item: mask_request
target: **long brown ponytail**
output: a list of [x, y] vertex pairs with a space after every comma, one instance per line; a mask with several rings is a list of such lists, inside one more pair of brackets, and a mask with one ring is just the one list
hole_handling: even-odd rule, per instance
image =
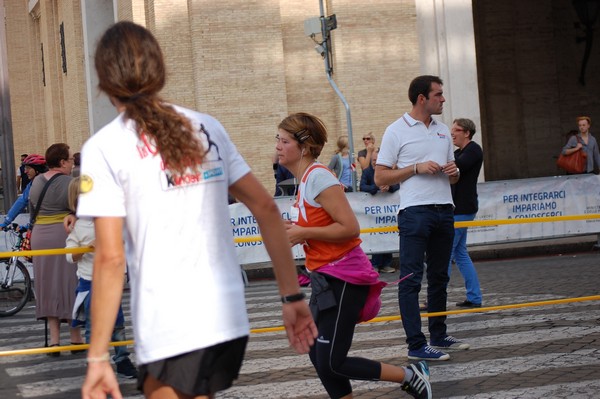
[[95, 55], [95, 64], [99, 80], [99, 89], [118, 101], [125, 107], [125, 117], [135, 122], [138, 134], [146, 134], [154, 139], [156, 147], [162, 158], [166, 168], [183, 174], [188, 167], [194, 168], [201, 164], [205, 153], [202, 145], [195, 135], [190, 121], [169, 105], [165, 104], [158, 94], [164, 86], [166, 78], [166, 70], [162, 52], [157, 41], [150, 31], [143, 27], [128, 21], [123, 21], [115, 24], [106, 31], [98, 44]]

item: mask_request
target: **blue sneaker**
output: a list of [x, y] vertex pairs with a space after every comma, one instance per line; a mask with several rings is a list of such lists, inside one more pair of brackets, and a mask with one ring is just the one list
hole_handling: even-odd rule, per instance
[[429, 371], [427, 363], [423, 361], [407, 366], [414, 373], [410, 381], [402, 383], [401, 389], [405, 391], [415, 398], [420, 399], [432, 399], [432, 389], [429, 380]]
[[439, 349], [454, 350], [454, 349], [461, 350], [466, 350], [470, 348], [470, 345], [455, 338], [451, 336], [447, 336], [445, 339], [440, 342], [430, 342], [430, 345], [434, 347]]
[[414, 350], [408, 350], [408, 359], [415, 360], [443, 361], [450, 359], [449, 355], [443, 352], [428, 345], [424, 345], [424, 346], [418, 349]]

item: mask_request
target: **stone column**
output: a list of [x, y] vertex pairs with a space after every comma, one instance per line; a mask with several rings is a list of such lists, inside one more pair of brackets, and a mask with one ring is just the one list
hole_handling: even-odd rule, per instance
[[98, 81], [94, 63], [95, 46], [101, 36], [108, 27], [116, 22], [116, 18], [114, 4], [114, 0], [81, 0], [82, 19], [83, 33], [85, 70], [88, 100], [89, 128], [91, 134], [96, 132], [116, 117], [117, 113], [106, 95], [100, 93], [97, 87]]
[[[465, 117], [474, 121], [478, 130], [473, 140], [482, 145], [482, 138], [475, 42], [472, 4], [472, 0], [415, 0], [417, 19], [417, 28], [419, 41], [421, 73], [440, 76], [444, 82], [444, 94], [446, 101], [441, 119], [450, 126], [455, 118]], [[484, 180], [482, 167], [480, 181]]]

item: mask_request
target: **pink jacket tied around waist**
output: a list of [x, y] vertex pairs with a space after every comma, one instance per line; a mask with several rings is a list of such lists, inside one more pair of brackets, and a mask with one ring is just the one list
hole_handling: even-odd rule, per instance
[[358, 322], [364, 322], [376, 317], [381, 307], [381, 296], [382, 289], [389, 284], [379, 280], [379, 275], [373, 268], [367, 256], [360, 246], [356, 246], [340, 259], [325, 265], [319, 267], [316, 272], [328, 275], [349, 283], [357, 285], [369, 285], [370, 287], [366, 302], [359, 316]]

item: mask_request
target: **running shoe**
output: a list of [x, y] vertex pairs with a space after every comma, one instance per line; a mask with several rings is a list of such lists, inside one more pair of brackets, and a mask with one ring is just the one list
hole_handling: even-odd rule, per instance
[[407, 368], [411, 369], [413, 373], [411, 380], [402, 384], [401, 389], [405, 391], [415, 398], [420, 399], [432, 399], [432, 389], [429, 380], [429, 371], [427, 363], [424, 361], [407, 366]]
[[378, 270], [381, 272], [386, 273], [394, 273], [396, 271], [393, 267], [387, 266]]

